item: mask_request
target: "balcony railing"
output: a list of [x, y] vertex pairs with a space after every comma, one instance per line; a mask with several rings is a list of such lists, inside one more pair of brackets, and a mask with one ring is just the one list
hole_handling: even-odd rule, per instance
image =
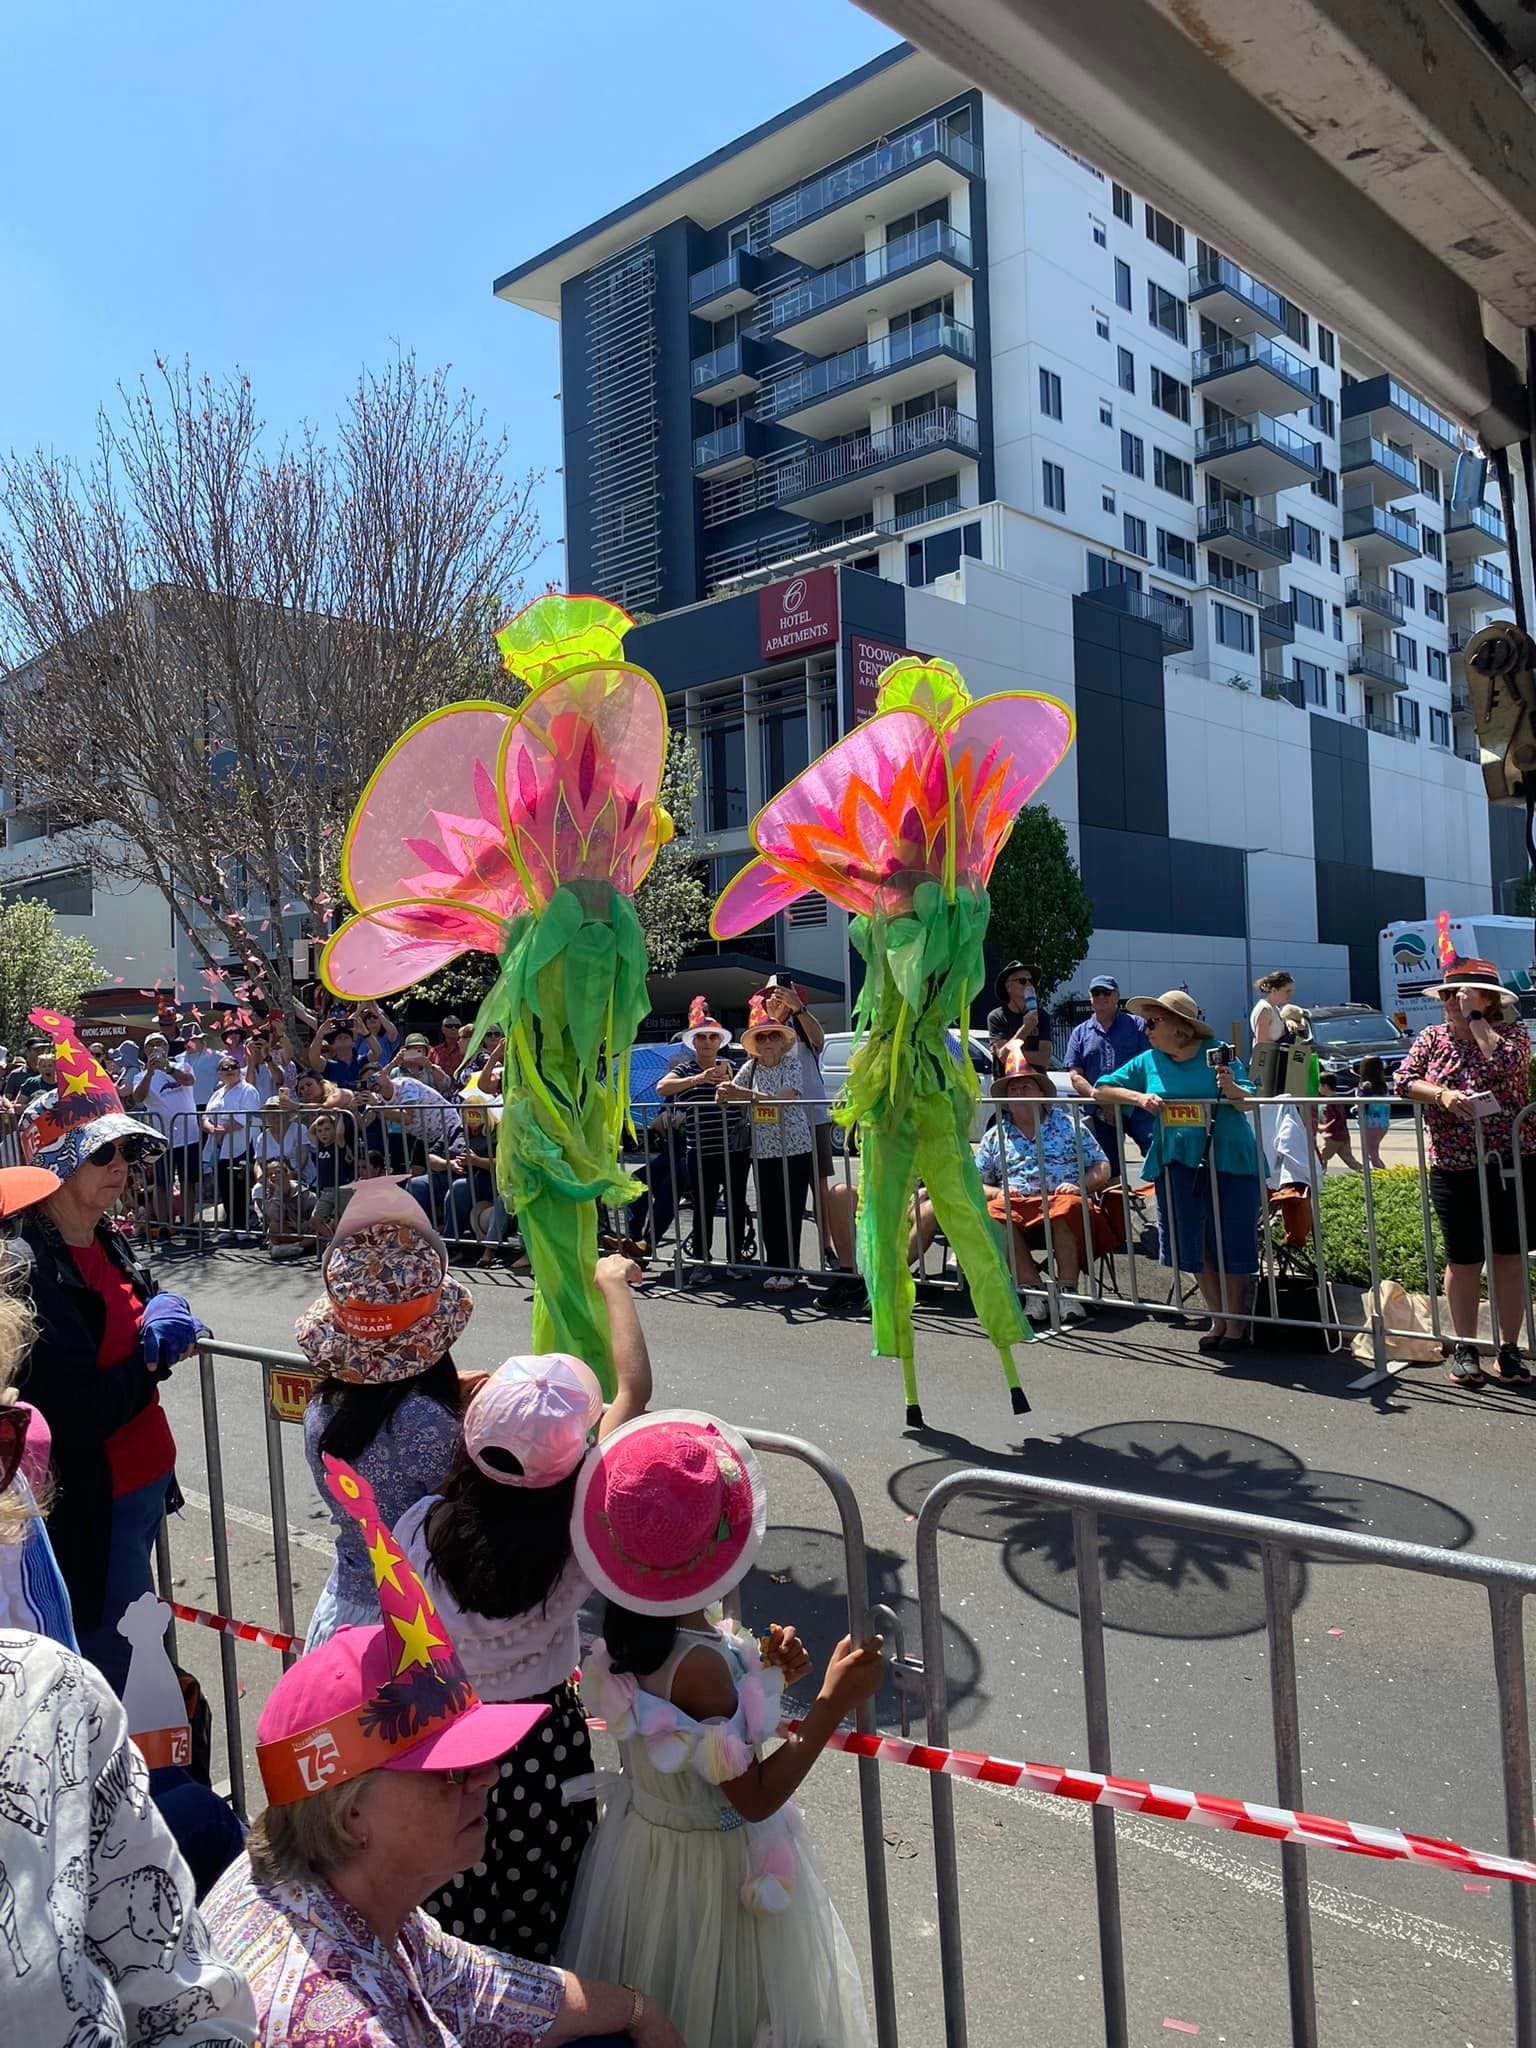
[[1383, 375], [1345, 385], [1341, 393], [1340, 410], [1344, 419], [1363, 417], [1383, 407], [1390, 407], [1412, 421], [1453, 453], [1460, 452], [1460, 438], [1452, 422], [1388, 375]]
[[1506, 546], [1506, 531], [1502, 516], [1492, 508], [1482, 503], [1450, 510], [1446, 524], [1447, 535], [1475, 528], [1494, 540], [1500, 548]]
[[816, 274], [774, 301], [771, 322], [776, 331], [938, 258], [946, 258], [969, 269], [973, 264], [971, 237], [943, 222], [931, 222], [878, 248], [863, 253]]
[[1213, 569], [1208, 567], [1207, 582], [1210, 587], [1231, 596], [1253, 604], [1262, 604], [1264, 595], [1261, 584], [1256, 576], [1230, 573]]
[[1093, 602], [1157, 625], [1162, 635], [1164, 652], [1189, 651], [1193, 646], [1193, 614], [1191, 606], [1159, 593], [1144, 592], [1126, 581], [1102, 587], [1089, 593]]
[[1476, 764], [1480, 763], [1481, 757], [1480, 748], [1475, 744], [1468, 744], [1458, 741], [1454, 746], [1453, 750], [1457, 758], [1465, 762]]
[[1405, 612], [1403, 604], [1391, 589], [1363, 576], [1352, 576], [1346, 582], [1345, 604], [1347, 608], [1366, 610], [1399, 625], [1404, 622]]
[[1317, 444], [1267, 415], [1256, 414], [1251, 417], [1202, 427], [1196, 435], [1196, 460], [1210, 460], [1258, 445], [1268, 446], [1287, 456], [1314, 474], [1320, 472], [1320, 452]]
[[1229, 503], [1208, 503], [1200, 508], [1198, 519], [1199, 538], [1204, 544], [1213, 545], [1230, 538], [1239, 538], [1289, 560], [1292, 553], [1292, 541], [1289, 527], [1276, 524], [1263, 518], [1251, 509]]
[[709, 468], [731, 458], [744, 455], [747, 450], [747, 422], [740, 420], [694, 439], [694, 465], [697, 470]]
[[797, 499], [868, 470], [935, 449], [952, 446], [973, 455], [980, 446], [976, 419], [949, 408], [939, 408], [897, 424], [815, 452], [796, 469], [782, 497]]
[[895, 515], [892, 523], [895, 531], [905, 531], [933, 520], [957, 514], [963, 509], [958, 498], [951, 498], [936, 504], [928, 505]]
[[1190, 269], [1188, 298], [1192, 301], [1218, 290], [1225, 290], [1281, 327], [1287, 326], [1286, 303], [1281, 294], [1255, 279], [1226, 257], [1212, 254]]
[[738, 292], [754, 295], [758, 261], [748, 249], [738, 248], [714, 263], [691, 275], [689, 281], [689, 303], [691, 308], [706, 305], [723, 296]]
[[1299, 709], [1304, 709], [1306, 703], [1304, 687], [1300, 681], [1266, 669], [1261, 676], [1261, 693], [1263, 697], [1286, 702]]
[[1395, 478], [1409, 491], [1418, 491], [1418, 469], [1413, 461], [1374, 437], [1366, 436], [1351, 439], [1340, 446], [1340, 476], [1361, 468], [1374, 467]]
[[1470, 641], [1474, 636], [1474, 629], [1469, 627], [1450, 627], [1448, 634], [1448, 644], [1450, 655], [1457, 656], [1463, 654]]
[[1344, 509], [1342, 528], [1343, 538], [1350, 543], [1375, 534], [1390, 541], [1412, 553], [1419, 553], [1421, 544], [1417, 522], [1377, 506], [1359, 506]]
[[1271, 599], [1262, 601], [1260, 607], [1260, 628], [1262, 637], [1288, 642], [1294, 639], [1295, 627], [1294, 606], [1290, 600]]
[[1511, 601], [1511, 587], [1508, 579], [1499, 571], [1479, 561], [1462, 564], [1452, 568], [1447, 576], [1447, 593], [1480, 592], [1497, 601], [1507, 603]]
[[1310, 401], [1317, 396], [1318, 372], [1266, 337], [1257, 337], [1200, 349], [1192, 355], [1191, 381], [1196, 384], [1215, 377], [1228, 375], [1255, 365], [1265, 367], [1292, 387], [1300, 397]]
[[1419, 736], [1416, 732], [1381, 714], [1368, 712], [1354, 716], [1351, 722], [1364, 729], [1411, 743], [1417, 743]]
[[770, 241], [825, 212], [849, 203], [865, 190], [929, 157], [942, 157], [968, 176], [979, 176], [983, 167], [981, 148], [965, 137], [950, 133], [947, 121], [933, 120], [891, 142], [882, 143], [859, 158], [809, 180], [770, 203], [768, 229]]
[[711, 595], [723, 585], [742, 576], [814, 557], [875, 547], [898, 532], [901, 521], [875, 521], [871, 515], [864, 518], [818, 524], [814, 522], [704, 557], [705, 595]]
[[1398, 689], [1408, 687], [1409, 672], [1403, 663], [1381, 650], [1364, 643], [1355, 643], [1349, 647], [1347, 665], [1349, 673], [1367, 676]]
[[1450, 706], [1453, 714], [1468, 714], [1471, 710], [1471, 699], [1469, 690], [1464, 687], [1453, 686], [1450, 692]]
[[694, 391], [707, 390], [730, 379], [742, 377], [752, 380], [756, 379], [761, 345], [748, 335], [739, 337], [693, 360], [690, 367], [691, 387]]
[[942, 351], [972, 362], [975, 356], [975, 338], [973, 329], [945, 315], [932, 315], [919, 322], [806, 367], [798, 375], [781, 380], [772, 388], [767, 409], [759, 408], [759, 417], [780, 417], [930, 353]]

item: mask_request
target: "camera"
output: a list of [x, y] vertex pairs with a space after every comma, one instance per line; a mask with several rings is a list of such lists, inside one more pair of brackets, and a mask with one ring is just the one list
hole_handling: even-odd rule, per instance
[[1213, 1070], [1220, 1070], [1230, 1066], [1233, 1058], [1233, 1046], [1224, 1042], [1219, 1042], [1207, 1047], [1205, 1057], [1207, 1066]]

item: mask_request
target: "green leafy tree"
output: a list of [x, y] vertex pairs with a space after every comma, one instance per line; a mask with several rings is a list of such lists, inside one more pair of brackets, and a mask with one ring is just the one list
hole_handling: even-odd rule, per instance
[[1036, 964], [1042, 998], [1063, 984], [1085, 956], [1094, 928], [1093, 906], [1071, 855], [1062, 823], [1044, 805], [1027, 806], [1019, 813], [1008, 841], [998, 859], [989, 884], [992, 910], [988, 936], [989, 949], [1003, 959], [1023, 959]]
[[87, 938], [61, 933], [54, 912], [40, 900], [11, 901], [0, 908], [0, 1039], [14, 1050], [32, 1032], [27, 1019], [32, 1008], [47, 1007], [75, 1017], [82, 995], [100, 983], [104, 972]]

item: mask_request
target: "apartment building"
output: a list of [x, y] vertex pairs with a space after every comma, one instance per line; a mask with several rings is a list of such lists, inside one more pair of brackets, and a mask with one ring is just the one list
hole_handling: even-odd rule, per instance
[[[746, 857], [745, 826], [760, 800], [867, 708], [876, 654], [908, 648], [957, 660], [976, 689], [1045, 688], [1074, 705], [1079, 743], [1043, 793], [1066, 824], [1097, 913], [1085, 967], [1156, 989], [1185, 982], [1218, 1019], [1242, 1013], [1248, 968], [1287, 964], [1310, 1001], [1376, 998], [1376, 931], [1388, 918], [1495, 908], [1524, 865], [1516, 820], [1484, 802], [1460, 653], [1474, 630], [1509, 606], [1503, 524], [1460, 430], [1358, 349], [1187, 227], [1070, 153], [928, 55], [902, 46], [502, 276], [500, 297], [559, 322], [569, 580], [652, 615], [630, 640], [704, 751], [704, 819], [718, 883]], [[771, 954], [804, 969], [834, 1010], [847, 977], [839, 913], [811, 904], [720, 966], [727, 997]]]

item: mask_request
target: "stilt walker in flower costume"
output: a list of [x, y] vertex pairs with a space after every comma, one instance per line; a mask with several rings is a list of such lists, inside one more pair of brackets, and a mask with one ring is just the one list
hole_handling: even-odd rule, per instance
[[515, 1206], [535, 1277], [532, 1349], [569, 1352], [591, 1364], [610, 1400], [615, 1392], [607, 1317], [594, 1283], [598, 1202], [628, 1203], [641, 1191], [620, 1166], [619, 1151], [628, 1116], [628, 1056], [648, 1007], [646, 947], [632, 896], [674, 828], [657, 797], [668, 743], [664, 699], [654, 679], [621, 658], [629, 615], [599, 598], [549, 596], [530, 605], [496, 636], [506, 665], [530, 693], [517, 707], [473, 701], [430, 714], [396, 742], [374, 773], [349, 824], [341, 871], [347, 894], [359, 912], [326, 945], [320, 969], [327, 986], [344, 999], [377, 999], [404, 989], [470, 949], [498, 955], [499, 974], [476, 1019], [472, 1044], [493, 1024], [506, 1032], [502, 1111], [497, 1130], [497, 1183]]
[[719, 939], [741, 934], [814, 889], [853, 913], [849, 937], [868, 967], [854, 1014], [861, 1035], [835, 1117], [859, 1132], [861, 1163], [856, 1256], [871, 1302], [874, 1353], [901, 1361], [909, 1424], [920, 1425], [912, 1316], [915, 1288], [906, 1257], [913, 1193], [920, 1179], [970, 1286], [980, 1322], [998, 1351], [1015, 1413], [1028, 1412], [1011, 1349], [1030, 1334], [993, 1225], [967, 1137], [979, 1088], [969, 1060], [954, 1058], [945, 1031], [964, 1032], [984, 974], [983, 945], [990, 907], [985, 885], [1017, 813], [1066, 754], [1075, 732], [1072, 714], [1053, 698], [1027, 693], [1000, 693], [972, 701], [958, 671], [947, 662], [906, 657], [881, 676], [875, 714], [827, 751], [758, 814], [751, 833], [760, 856], [738, 874], [716, 903], [710, 928]]

